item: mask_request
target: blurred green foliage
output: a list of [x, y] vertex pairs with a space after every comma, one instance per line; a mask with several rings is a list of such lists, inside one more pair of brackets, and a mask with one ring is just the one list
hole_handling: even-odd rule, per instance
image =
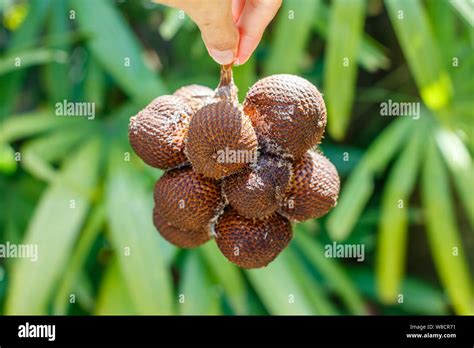
[[[40, 255], [36, 263], [26, 259], [0, 259], [0, 312], [6, 314], [432, 314], [473, 314], [474, 210], [473, 165], [474, 71], [472, 2], [426, 0], [286, 0], [251, 60], [233, 71], [241, 97], [259, 77], [277, 73], [294, 73], [309, 79], [324, 92], [329, 114], [328, 132], [321, 149], [336, 165], [343, 180], [339, 204], [326, 218], [295, 225], [295, 239], [283, 254], [264, 269], [243, 271], [225, 260], [213, 242], [193, 251], [177, 249], [159, 237], [151, 222], [152, 186], [162, 172], [145, 166], [133, 153], [127, 141], [128, 118], [154, 98], [191, 82], [216, 87], [219, 68], [208, 56], [195, 24], [175, 10], [144, 1], [78, 0], [0, 1], [0, 242], [38, 244]], [[334, 241], [365, 245], [365, 261], [361, 263], [324, 257], [325, 245]], [[380, 117], [380, 103], [390, 100], [421, 103], [421, 119]], [[96, 118], [54, 116], [55, 104], [64, 100], [95, 102]]]

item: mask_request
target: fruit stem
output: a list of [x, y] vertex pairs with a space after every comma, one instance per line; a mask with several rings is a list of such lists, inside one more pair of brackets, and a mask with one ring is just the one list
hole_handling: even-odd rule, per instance
[[232, 63], [227, 65], [221, 65], [221, 69], [220, 80], [219, 84], [216, 90], [215, 96], [221, 99], [229, 101], [233, 103], [238, 103], [237, 94], [238, 90], [234, 83], [232, 69]]
[[219, 87], [227, 86], [232, 83], [233, 83], [233, 78], [232, 65], [230, 64], [226, 65], [221, 65], [221, 73]]

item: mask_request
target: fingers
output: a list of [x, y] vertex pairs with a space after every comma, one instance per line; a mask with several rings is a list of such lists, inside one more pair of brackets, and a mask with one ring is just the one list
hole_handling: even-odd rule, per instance
[[246, 0], [232, 0], [232, 9], [233, 19], [235, 23], [237, 23], [244, 8], [244, 7]]
[[264, 31], [277, 12], [281, 4], [282, 0], [247, 0], [243, 10], [237, 23], [237, 27], [240, 34], [240, 41], [239, 43], [237, 60], [238, 64], [242, 64], [246, 62], [257, 47], [262, 37]]
[[230, 64], [235, 62], [241, 64], [246, 62], [258, 45], [266, 28], [275, 15], [281, 5], [282, 0], [168, 0], [153, 0], [156, 2], [183, 9], [199, 27], [204, 42], [210, 55], [218, 64]]
[[232, 16], [232, 7], [231, 0], [196, 0], [192, 1], [187, 1], [184, 9], [199, 28], [204, 42], [207, 48], [209, 53], [214, 60], [220, 64], [231, 64], [235, 61], [238, 45], [239, 35]]

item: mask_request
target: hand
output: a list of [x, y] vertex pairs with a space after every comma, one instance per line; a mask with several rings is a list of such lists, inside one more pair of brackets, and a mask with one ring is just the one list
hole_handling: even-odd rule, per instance
[[282, 0], [153, 0], [157, 2], [184, 10], [199, 27], [204, 42], [211, 57], [219, 64], [242, 64], [246, 62], [255, 50], [262, 37], [264, 31], [275, 15], [281, 5]]

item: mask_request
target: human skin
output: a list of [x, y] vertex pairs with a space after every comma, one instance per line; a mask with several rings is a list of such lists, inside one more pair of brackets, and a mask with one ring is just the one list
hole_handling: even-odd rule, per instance
[[258, 45], [266, 28], [277, 12], [283, 0], [154, 0], [154, 2], [181, 9], [196, 23], [200, 30], [204, 42], [211, 57], [219, 64], [244, 64], [250, 57]]

